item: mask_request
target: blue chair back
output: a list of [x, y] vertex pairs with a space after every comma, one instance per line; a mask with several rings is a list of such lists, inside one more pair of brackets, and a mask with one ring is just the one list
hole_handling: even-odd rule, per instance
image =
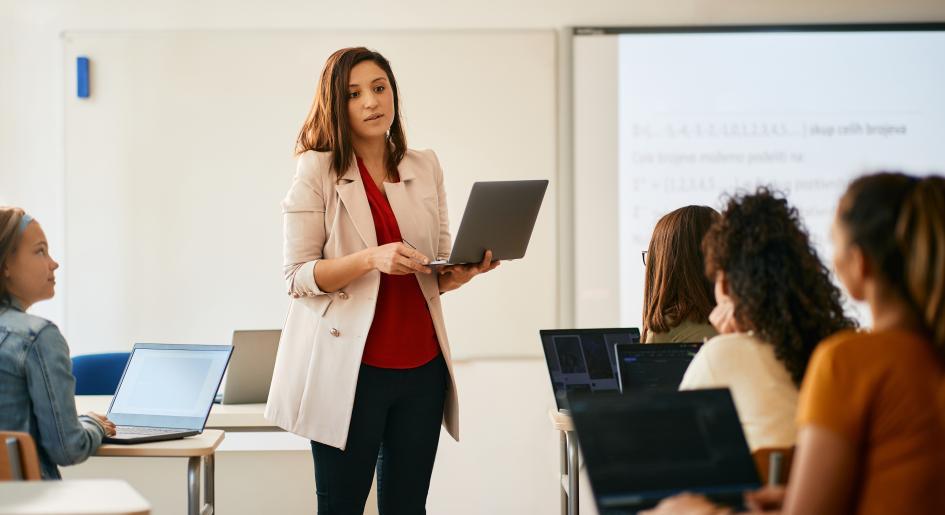
[[76, 379], [76, 395], [114, 395], [131, 353], [102, 353], [76, 356], [72, 358], [73, 374]]

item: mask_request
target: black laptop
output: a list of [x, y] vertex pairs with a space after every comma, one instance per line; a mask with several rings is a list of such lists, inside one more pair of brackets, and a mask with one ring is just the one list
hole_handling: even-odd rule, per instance
[[676, 391], [691, 361], [701, 346], [701, 343], [667, 343], [665, 344], [617, 344], [616, 351], [620, 391], [625, 394], [630, 393], [658, 391]]
[[633, 513], [655, 506], [660, 500], [684, 491], [701, 494], [721, 504], [741, 509], [744, 492], [760, 488], [760, 481], [730, 393], [727, 388], [678, 392], [640, 392], [633, 395], [572, 395], [569, 401], [571, 413], [600, 515]]
[[615, 347], [621, 344], [639, 344], [641, 334], [637, 328], [604, 328], [600, 329], [576, 329], [540, 330], [540, 337], [558, 410], [567, 409], [567, 392], [581, 391], [591, 393], [616, 392], [620, 389]]

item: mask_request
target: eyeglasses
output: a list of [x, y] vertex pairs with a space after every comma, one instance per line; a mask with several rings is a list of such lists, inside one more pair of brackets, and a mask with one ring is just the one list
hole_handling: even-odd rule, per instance
[[646, 266], [646, 262], [647, 250], [643, 250], [642, 252], [641, 250], [641, 254], [643, 265]]

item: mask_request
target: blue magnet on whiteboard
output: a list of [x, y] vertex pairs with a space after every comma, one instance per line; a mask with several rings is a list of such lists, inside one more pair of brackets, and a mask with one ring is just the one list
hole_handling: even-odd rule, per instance
[[77, 67], [77, 96], [80, 98], [88, 98], [90, 94], [89, 81], [89, 58], [82, 56], [84, 57], [77, 57], [76, 65]]

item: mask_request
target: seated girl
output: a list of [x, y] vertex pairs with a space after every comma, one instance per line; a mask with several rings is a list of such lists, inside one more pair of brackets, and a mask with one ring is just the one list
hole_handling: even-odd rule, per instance
[[656, 224], [645, 257], [645, 277], [643, 315], [643, 342], [650, 343], [700, 342], [717, 334], [707, 318], [715, 305], [712, 290], [712, 283], [706, 279], [704, 272], [704, 257], [700, 244], [710, 226], [719, 216], [714, 209], [704, 206], [686, 206], [664, 215]]
[[61, 477], [57, 465], [70, 465], [82, 462], [97, 450], [104, 436], [114, 434], [114, 425], [103, 416], [93, 413], [77, 417], [74, 394], [75, 386], [68, 346], [56, 325], [47, 320], [27, 314], [27, 310], [36, 302], [54, 297], [55, 271], [59, 265], [50, 257], [45, 235], [39, 224], [19, 208], [0, 207], [0, 326], [0, 430], [30, 433], [37, 445], [43, 479], [57, 479]]

